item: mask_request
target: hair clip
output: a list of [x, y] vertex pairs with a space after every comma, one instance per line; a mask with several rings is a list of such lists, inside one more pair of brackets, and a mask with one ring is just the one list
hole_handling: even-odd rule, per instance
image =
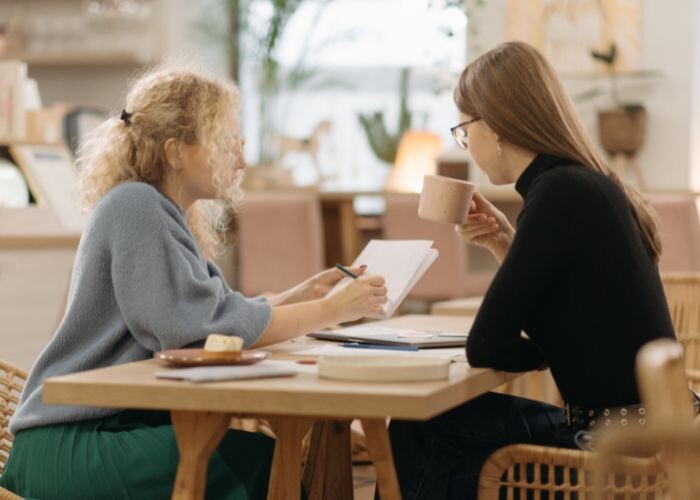
[[125, 110], [123, 108], [120, 118], [127, 126], [131, 124], [131, 120], [130, 122], [133, 113], [129, 113]]

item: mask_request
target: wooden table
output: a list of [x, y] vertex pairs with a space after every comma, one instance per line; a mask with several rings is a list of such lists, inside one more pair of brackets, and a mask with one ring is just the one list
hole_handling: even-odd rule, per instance
[[[453, 363], [448, 380], [418, 383], [355, 383], [320, 379], [313, 373], [302, 373], [290, 378], [195, 384], [155, 379], [155, 372], [164, 368], [154, 359], [47, 379], [44, 383], [44, 403], [55, 404], [170, 410], [180, 453], [180, 460], [173, 492], [173, 499], [203, 499], [206, 470], [209, 458], [228, 428], [232, 414], [264, 417], [270, 421], [277, 438], [273, 461], [268, 499], [299, 499], [301, 480], [301, 442], [308, 429], [315, 424], [312, 445], [324, 442], [332, 446], [312, 446], [303, 480], [312, 498], [352, 499], [352, 480], [350, 464], [350, 422], [356, 418], [361, 420], [367, 439], [367, 447], [376, 469], [378, 487], [384, 500], [400, 499], [400, 495], [385, 421], [385, 417], [425, 420], [497, 387], [518, 375], [486, 369], [471, 369], [464, 363]], [[467, 331], [470, 322], [460, 317], [426, 316], [407, 316], [380, 323], [384, 326], [421, 328], [436, 331]], [[284, 343], [274, 349], [279, 357], [285, 357], [299, 345], [298, 341]], [[335, 461], [337, 466], [323, 468], [324, 463]]]
[[483, 299], [482, 295], [477, 297], [461, 298], [436, 302], [431, 305], [431, 314], [435, 315], [474, 316], [476, 315]]

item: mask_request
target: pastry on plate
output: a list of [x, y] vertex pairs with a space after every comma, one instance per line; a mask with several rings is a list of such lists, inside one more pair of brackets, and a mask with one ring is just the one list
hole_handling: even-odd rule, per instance
[[242, 337], [217, 334], [211, 334], [207, 336], [203, 351], [203, 357], [206, 359], [211, 359], [238, 360], [241, 356], [243, 345], [243, 341]]

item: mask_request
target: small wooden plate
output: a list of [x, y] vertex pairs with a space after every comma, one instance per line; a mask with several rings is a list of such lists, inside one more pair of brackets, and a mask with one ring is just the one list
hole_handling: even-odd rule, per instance
[[269, 353], [262, 351], [242, 351], [239, 359], [204, 357], [202, 348], [190, 348], [188, 349], [177, 349], [162, 351], [155, 353], [154, 357], [176, 366], [186, 367], [203, 366], [230, 365], [249, 365], [254, 364], [269, 358]]
[[428, 381], [445, 379], [449, 377], [450, 360], [433, 358], [419, 358], [404, 356], [321, 356], [318, 361], [318, 373], [320, 377], [340, 380], [396, 382], [405, 381]]

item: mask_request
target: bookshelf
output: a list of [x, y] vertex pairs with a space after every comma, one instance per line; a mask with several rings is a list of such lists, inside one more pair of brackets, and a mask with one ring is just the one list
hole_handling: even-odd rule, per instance
[[5, 0], [0, 3], [0, 27], [5, 28], [0, 34], [0, 59], [18, 59], [26, 62], [32, 67], [52, 68], [106, 66], [134, 66], [150, 62], [162, 55], [166, 24], [165, 17], [170, 2], [166, 0], [138, 0], [131, 3], [128, 10], [122, 10], [110, 2], [98, 0], [33, 0], [29, 1]]
[[43, 67], [98, 66], [137, 66], [152, 63], [154, 59], [148, 58], [144, 58], [133, 52], [124, 51], [126, 52], [75, 52], [51, 53], [10, 52], [0, 55], [0, 61], [5, 60], [14, 59], [24, 61], [30, 66], [34, 67], [39, 66]]

